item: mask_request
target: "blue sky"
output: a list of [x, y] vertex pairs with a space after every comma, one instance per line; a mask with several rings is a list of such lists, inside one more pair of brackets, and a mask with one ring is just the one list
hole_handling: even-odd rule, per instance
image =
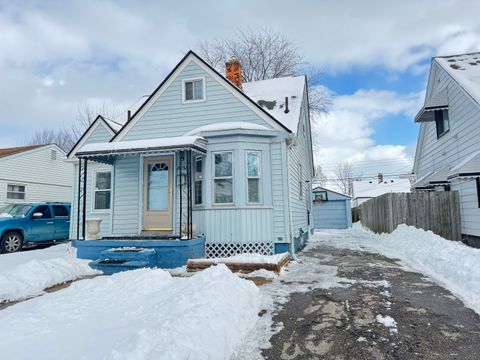
[[199, 1], [109, 0], [62, 1], [56, 0], [15, 2], [0, 0], [0, 107], [0, 148], [25, 144], [36, 131], [46, 128], [72, 127], [80, 106], [87, 104], [96, 107], [105, 104], [122, 111], [155, 88], [189, 49], [196, 49], [200, 41], [233, 37], [241, 30], [262, 26], [281, 32], [296, 46], [307, 62], [322, 69], [321, 85], [334, 97], [329, 114], [313, 117], [315, 163], [322, 165], [328, 176], [332, 175], [337, 164], [342, 161], [352, 161], [358, 174], [369, 175], [379, 171], [387, 173], [405, 173], [411, 169], [418, 129], [412, 119], [422, 105], [431, 56], [480, 51], [480, 26], [477, 15], [480, 11], [480, 2], [455, 0], [440, 2], [434, 0], [391, 2], [380, 0], [297, 1], [278, 0], [274, 1], [236, 0], [219, 2], [212, 0]]

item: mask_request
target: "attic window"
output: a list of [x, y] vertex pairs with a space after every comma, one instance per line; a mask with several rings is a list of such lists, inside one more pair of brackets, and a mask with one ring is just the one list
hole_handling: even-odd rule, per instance
[[197, 79], [189, 79], [183, 80], [183, 87], [182, 91], [183, 93], [183, 102], [190, 102], [205, 101], [205, 83], [204, 78], [199, 78]]
[[449, 110], [446, 109], [442, 110], [435, 110], [435, 119], [437, 135], [437, 140], [447, 132], [449, 131], [449, 116], [448, 111]]

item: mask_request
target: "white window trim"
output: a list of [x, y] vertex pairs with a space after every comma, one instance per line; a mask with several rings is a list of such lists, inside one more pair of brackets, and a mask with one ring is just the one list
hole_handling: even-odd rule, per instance
[[[212, 152], [212, 204], [219, 207], [226, 206], [231, 206], [235, 204], [235, 179], [234, 181], [235, 173], [235, 150], [223, 150], [221, 151]], [[215, 202], [215, 180], [229, 179], [232, 179], [232, 203], [219, 203]], [[228, 177], [215, 177], [215, 155], [223, 153], [232, 153], [232, 175]]]
[[[25, 201], [26, 199], [26, 186], [25, 184], [15, 183], [7, 183], [6, 192], [6, 199], [10, 201], [10, 200], [17, 201]], [[13, 191], [9, 191], [8, 188], [10, 186], [20, 186], [24, 187], [24, 192]], [[9, 193], [22, 194], [24, 194], [24, 197], [20, 199], [13, 198], [9, 198], [8, 195]]]
[[[92, 171], [92, 183], [91, 188], [92, 186], [91, 208], [91, 212], [94, 213], [110, 213], [112, 206], [112, 194], [113, 182], [112, 169], [104, 168], [100, 169], [96, 169]], [[95, 206], [96, 183], [97, 172], [98, 173], [102, 173], [104, 172], [110, 172], [111, 181], [110, 184], [110, 201], [109, 208], [107, 209], [96, 209]], [[105, 190], [98, 190], [101, 191], [107, 191]]]
[[[262, 151], [258, 150], [246, 150], [245, 153], [245, 164], [246, 186], [246, 203], [250, 205], [256, 205], [263, 204], [263, 198], [262, 175]], [[249, 176], [248, 173], [248, 154], [250, 153], [257, 153], [259, 156], [259, 171], [258, 176]], [[250, 179], [258, 179], [259, 181], [259, 201], [257, 202], [249, 202], [248, 181]]]
[[[206, 82], [205, 77], [196, 77], [198, 78], [194, 78], [182, 79], [182, 104], [189, 104], [194, 103], [205, 102], [206, 100]], [[203, 88], [203, 99], [193, 100], [186, 100], [185, 84], [188, 82], [196, 81], [198, 80], [202, 80]]]
[[[204, 170], [205, 158], [201, 156], [197, 156], [196, 158], [195, 156], [193, 175], [194, 173], [193, 185], [194, 183], [193, 190], [194, 193], [193, 198], [193, 206], [196, 207], [202, 207], [205, 201], [204, 194], [205, 196], [204, 189], [204, 175], [203, 177]], [[197, 204], [196, 202], [195, 204], [196, 196], [196, 185], [195, 185], [197, 181], [201, 182], [202, 196], [202, 202]], [[201, 159], [202, 163], [202, 174], [201, 178], [197, 178], [196, 166], [199, 159]]]

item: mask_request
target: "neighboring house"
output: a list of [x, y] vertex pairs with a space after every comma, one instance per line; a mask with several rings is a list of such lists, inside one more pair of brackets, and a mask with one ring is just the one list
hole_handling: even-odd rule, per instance
[[417, 179], [411, 189], [418, 191], [437, 191], [454, 190], [459, 191], [460, 198], [461, 226], [464, 239], [480, 244], [480, 109], [480, 53], [436, 57], [432, 60], [424, 106], [414, 120], [421, 124], [415, 157], [414, 172]]
[[[100, 116], [67, 156], [75, 165], [73, 216], [71, 232], [73, 238], [84, 238], [83, 219], [102, 218], [100, 236], [111, 240], [128, 238], [143, 239], [194, 239], [197, 234], [205, 234], [207, 256], [221, 256], [253, 251], [265, 253], [284, 252], [300, 246], [311, 231], [311, 182], [314, 172], [306, 80], [303, 76], [242, 83], [241, 66], [236, 59], [228, 60], [226, 77], [220, 74], [191, 50], [177, 65], [120, 130], [113, 128]], [[84, 247], [94, 242], [76, 242]], [[107, 244], [106, 240], [100, 240], [99, 244]]]
[[44, 202], [48, 201], [71, 202], [72, 177], [73, 165], [64, 162], [66, 154], [61, 148], [54, 144], [48, 145], [35, 145], [0, 149], [0, 207], [10, 204], [22, 202]]
[[357, 207], [366, 201], [384, 194], [393, 192], [396, 193], [401, 193], [410, 192], [411, 183], [409, 179], [399, 178], [384, 178], [383, 174], [379, 173], [377, 179], [368, 180], [353, 181], [352, 186], [353, 207]]
[[313, 190], [313, 224], [315, 229], [345, 229], [351, 227], [352, 225], [351, 197], [322, 187], [315, 187]]

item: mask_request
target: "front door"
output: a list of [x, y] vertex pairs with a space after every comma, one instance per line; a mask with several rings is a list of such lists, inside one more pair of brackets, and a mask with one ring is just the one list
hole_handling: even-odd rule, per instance
[[143, 230], [150, 231], [172, 231], [173, 205], [173, 156], [163, 156], [161, 157], [149, 157], [144, 159], [143, 217]]

